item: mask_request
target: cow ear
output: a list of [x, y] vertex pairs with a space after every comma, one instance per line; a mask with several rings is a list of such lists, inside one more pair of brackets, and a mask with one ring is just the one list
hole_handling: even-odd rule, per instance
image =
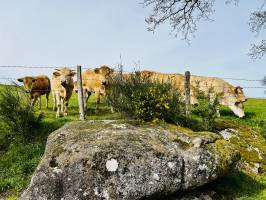
[[32, 82], [33, 84], [36, 80], [37, 79], [32, 79]]
[[23, 78], [18, 78], [17, 81], [22, 82], [23, 82]]
[[60, 76], [60, 73], [58, 72], [53, 72], [53, 75], [56, 76]]
[[76, 74], [76, 72], [71, 72], [71, 76], [75, 76]]
[[99, 68], [95, 68], [94, 71], [96, 73], [100, 73], [100, 69]]

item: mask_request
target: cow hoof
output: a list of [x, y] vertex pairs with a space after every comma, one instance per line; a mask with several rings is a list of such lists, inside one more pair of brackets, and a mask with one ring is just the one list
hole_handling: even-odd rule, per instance
[[56, 114], [56, 118], [59, 118], [60, 116], [60, 114]]

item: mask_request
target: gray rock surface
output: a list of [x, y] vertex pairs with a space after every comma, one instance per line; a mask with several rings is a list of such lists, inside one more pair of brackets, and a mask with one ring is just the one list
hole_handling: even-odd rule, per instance
[[238, 154], [229, 143], [212, 133], [195, 133], [188, 130], [166, 125], [162, 126], [149, 125], [135, 126], [126, 123], [111, 121], [87, 121], [83, 122], [71, 122], [51, 134], [48, 139], [45, 153], [32, 178], [30, 184], [19, 199], [26, 200], [80, 200], [95, 199], [116, 200], [125, 199], [132, 200], [145, 198], [162, 197], [176, 192], [194, 188], [205, 184], [225, 174], [238, 158]]

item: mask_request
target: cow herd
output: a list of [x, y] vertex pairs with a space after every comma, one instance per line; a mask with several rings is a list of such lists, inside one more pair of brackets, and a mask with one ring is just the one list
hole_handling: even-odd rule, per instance
[[[68, 108], [69, 100], [73, 92], [77, 92], [77, 84], [73, 78], [77, 72], [69, 68], [65, 67], [59, 69], [55, 69], [52, 75], [51, 81], [47, 76], [28, 76], [17, 79], [19, 82], [23, 82], [24, 86], [25, 92], [29, 93], [31, 106], [35, 106], [34, 105], [38, 99], [40, 103], [39, 104], [41, 109], [41, 96], [45, 94], [46, 100], [46, 109], [48, 106], [49, 93], [52, 92], [53, 100], [54, 104], [53, 109], [56, 113], [56, 117], [60, 117], [62, 115], [66, 116], [68, 112]], [[212, 88], [213, 93], [218, 96], [219, 103], [228, 107], [232, 110], [235, 115], [241, 118], [245, 116], [244, 111], [244, 102], [247, 100], [243, 92], [243, 90], [240, 86], [235, 87], [222, 79], [209, 77], [197, 76], [191, 76], [190, 82], [191, 88], [191, 104], [197, 104], [197, 97], [195, 93], [196, 88], [206, 93]], [[106, 89], [112, 87], [109, 82], [109, 78], [116, 73], [109, 67], [104, 65], [98, 68], [85, 70], [82, 74], [82, 83], [84, 102], [85, 112], [87, 109], [87, 102], [92, 93], [94, 93], [96, 97], [96, 112], [99, 109], [100, 97], [106, 95]], [[148, 76], [151, 80], [163, 82], [170, 81], [174, 88], [180, 91], [182, 95], [184, 92], [184, 75], [176, 73], [172, 74], [161, 73], [152, 71], [145, 70], [140, 72], [141, 75]], [[128, 77], [128, 74], [123, 74], [127, 77]]]
[[[62, 115], [66, 116], [68, 113], [68, 104], [73, 92], [77, 92], [77, 84], [73, 78], [77, 72], [69, 68], [65, 67], [63, 68], [57, 69], [53, 72], [51, 80], [46, 76], [27, 76], [22, 78], [16, 79], [20, 82], [23, 82], [25, 92], [29, 94], [30, 99], [30, 103], [33, 108], [37, 100], [39, 100], [39, 105], [41, 110], [41, 96], [44, 95], [46, 96], [46, 109], [48, 106], [48, 101], [50, 92], [52, 92], [53, 102], [54, 102], [53, 109], [56, 113], [56, 117], [60, 117]], [[105, 95], [105, 88], [107, 84], [107, 76], [113, 72], [113, 70], [106, 66], [102, 66], [94, 69], [89, 69], [85, 70], [82, 74], [83, 89], [84, 97], [85, 108], [87, 108], [87, 102], [92, 93], [95, 93], [96, 97], [96, 110], [98, 110], [101, 95]]]

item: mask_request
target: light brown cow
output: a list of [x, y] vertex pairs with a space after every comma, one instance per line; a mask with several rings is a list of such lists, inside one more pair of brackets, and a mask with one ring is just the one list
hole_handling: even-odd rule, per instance
[[[85, 111], [87, 111], [87, 102], [92, 93], [94, 93], [96, 97], [96, 113], [99, 110], [100, 96], [105, 96], [106, 94], [106, 88], [108, 85], [108, 78], [113, 71], [114, 70], [104, 64], [103, 66], [93, 69], [88, 69], [82, 73], [82, 83], [84, 98], [84, 103]], [[75, 87], [74, 89], [76, 93], [77, 91], [77, 85], [75, 82]]]
[[[214, 96], [218, 96], [219, 103], [228, 107], [232, 110], [234, 114], [241, 118], [245, 116], [244, 109], [244, 103], [247, 99], [244, 94], [243, 89], [239, 86], [235, 87], [230, 84], [222, 79], [218, 78], [211, 77], [195, 76], [192, 75], [190, 79], [191, 85], [191, 104], [197, 104], [197, 98], [195, 94], [197, 89], [206, 93], [212, 89]], [[178, 89], [182, 95], [184, 92], [184, 81], [185, 77], [181, 74], [168, 74], [145, 70], [141, 72], [142, 75], [150, 77], [153, 80], [157, 80], [161, 82], [169, 82], [174, 85], [174, 87]]]
[[39, 107], [41, 110], [41, 97], [42, 95], [46, 95], [46, 108], [48, 108], [48, 104], [49, 96], [51, 89], [50, 80], [47, 76], [41, 75], [43, 76], [28, 76], [21, 78], [17, 79], [19, 82], [23, 82], [25, 91], [30, 94], [30, 104], [32, 107], [36, 104], [35, 103], [39, 98]]
[[57, 107], [56, 117], [60, 117], [60, 113], [63, 113], [65, 117], [66, 116], [68, 111], [68, 103], [71, 96], [74, 87], [73, 76], [77, 73], [72, 70], [66, 67], [60, 69], [58, 69], [54, 72], [52, 77], [51, 84], [52, 91], [54, 102], [53, 110], [56, 110]]

